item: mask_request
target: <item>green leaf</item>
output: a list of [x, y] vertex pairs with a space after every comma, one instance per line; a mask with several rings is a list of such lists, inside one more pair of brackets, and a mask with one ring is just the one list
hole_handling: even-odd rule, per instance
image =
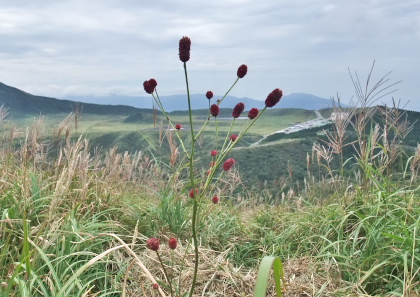
[[282, 297], [282, 288], [281, 284], [284, 283], [284, 273], [283, 269], [282, 262], [279, 257], [269, 256], [265, 256], [261, 261], [259, 269], [254, 293], [254, 297], [265, 297], [270, 274], [272, 267], [274, 271], [274, 275], [276, 291], [278, 297]]

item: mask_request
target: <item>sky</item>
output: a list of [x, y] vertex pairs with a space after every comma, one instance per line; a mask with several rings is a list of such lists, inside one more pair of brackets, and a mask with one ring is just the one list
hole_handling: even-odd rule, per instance
[[340, 97], [342, 102], [348, 102], [355, 95], [349, 72], [357, 73], [363, 87], [374, 60], [375, 64], [370, 87], [389, 72], [387, 85], [402, 81], [388, 91], [397, 89], [393, 94], [380, 99], [376, 102], [390, 104], [393, 98], [409, 109], [420, 110], [420, 98], [417, 91], [420, 80], [420, 0], [396, 0], [243, 0], [181, 1], [173, 0], [151, 1], [125, 0], [63, 0], [11, 1], [0, 0], [0, 82], [23, 90], [32, 94], [64, 99], [73, 96], [105, 96], [111, 94], [138, 96], [146, 96], [142, 86], [143, 81], [152, 78], [157, 79], [159, 95], [182, 94], [186, 92], [183, 64], [178, 57], [178, 42], [181, 37], [188, 36], [191, 40], [191, 58], [187, 65], [191, 93], [204, 93], [209, 90], [222, 96], [235, 80], [237, 68], [242, 64], [248, 65], [248, 74], [236, 84], [230, 95], [264, 100], [273, 89], [280, 88], [285, 93], [309, 93], [323, 98]]

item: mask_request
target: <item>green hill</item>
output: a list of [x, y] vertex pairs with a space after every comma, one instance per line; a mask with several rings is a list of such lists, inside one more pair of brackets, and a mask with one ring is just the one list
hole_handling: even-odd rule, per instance
[[[3, 105], [8, 108], [9, 112], [16, 116], [23, 115], [37, 115], [41, 114], [45, 115], [50, 114], [65, 113], [69, 113], [75, 110], [77, 102], [68, 100], [63, 100], [52, 98], [32, 95], [13, 87], [0, 83], [0, 105]], [[149, 113], [153, 111], [146, 109], [141, 109], [128, 106], [118, 105], [104, 105], [85, 103], [79, 103], [83, 113], [106, 115], [128, 115], [140, 112]]]

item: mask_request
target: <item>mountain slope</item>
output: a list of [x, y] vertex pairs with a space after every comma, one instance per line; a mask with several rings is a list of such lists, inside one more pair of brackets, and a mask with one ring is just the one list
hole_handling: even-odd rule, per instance
[[[330, 99], [326, 99], [315, 96], [310, 94], [300, 93], [294, 93], [284, 96], [281, 100], [281, 108], [296, 108], [313, 110], [318, 109], [322, 109], [332, 107], [332, 103]], [[346, 107], [347, 105], [341, 104], [342, 107]]]
[[[73, 112], [76, 106], [76, 101], [63, 100], [52, 98], [32, 95], [13, 87], [8, 86], [0, 82], [0, 105], [5, 105], [9, 110], [9, 112], [16, 114], [42, 114], [65, 113]], [[83, 103], [83, 113], [102, 114], [102, 115], [111, 114], [127, 115], [139, 112], [153, 112], [149, 110], [143, 110], [129, 106], [113, 105], [104, 105]]]

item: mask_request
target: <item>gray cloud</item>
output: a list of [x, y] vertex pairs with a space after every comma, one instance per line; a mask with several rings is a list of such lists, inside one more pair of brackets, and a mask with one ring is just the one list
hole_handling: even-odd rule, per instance
[[352, 96], [352, 85], [347, 72], [347, 66], [365, 75], [376, 58], [378, 77], [392, 70], [395, 81], [404, 80], [396, 96], [416, 101], [416, 77], [418, 72], [420, 43], [420, 3], [412, 0], [400, 2], [388, 0], [323, 1], [219, 0], [205, 2], [199, 1], [53, 1], [42, 0], [38, 1], [0, 1], [0, 36], [2, 43], [0, 50], [0, 81], [39, 95], [58, 97], [81, 93], [102, 95], [111, 92], [132, 95], [144, 95], [140, 83], [151, 77], [158, 79], [160, 92], [164, 95], [185, 92], [182, 64], [177, 57], [178, 40], [185, 34], [192, 39], [191, 60], [188, 65], [193, 93], [211, 90], [222, 95], [235, 79], [237, 67], [243, 63], [249, 65], [249, 73], [233, 91], [232, 95], [263, 99], [275, 87], [283, 88], [285, 93], [305, 92], [328, 98], [339, 92], [345, 100]]

